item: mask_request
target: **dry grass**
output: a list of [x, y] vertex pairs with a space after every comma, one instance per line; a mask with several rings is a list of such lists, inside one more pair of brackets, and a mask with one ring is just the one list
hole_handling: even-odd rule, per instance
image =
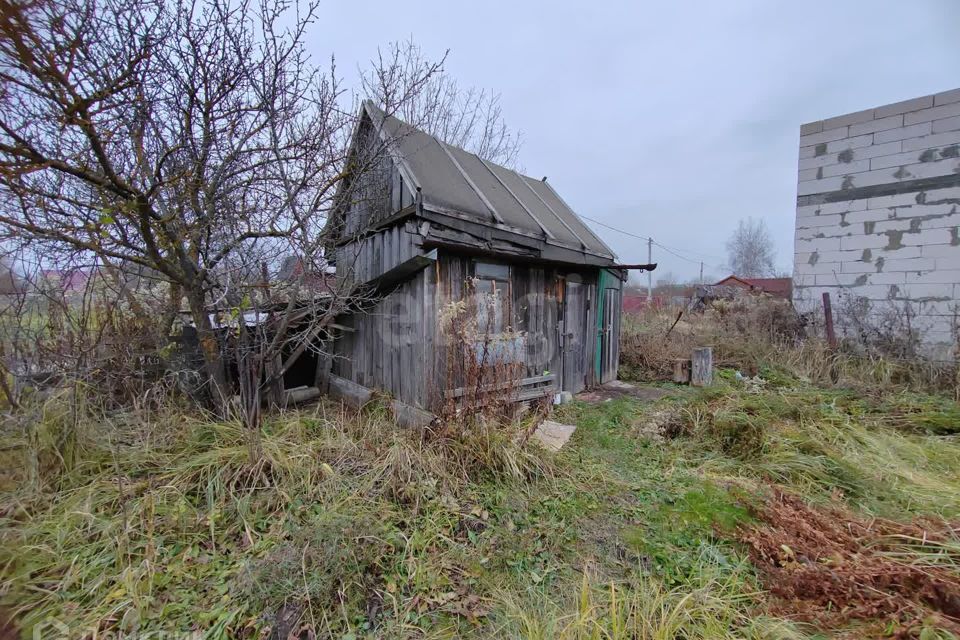
[[624, 317], [621, 341], [621, 376], [640, 381], [670, 380], [675, 358], [689, 358], [694, 347], [713, 346], [715, 366], [740, 370], [745, 377], [787, 374], [813, 383], [854, 387], [866, 389], [877, 387], [949, 392], [956, 398], [960, 397], [960, 370], [956, 365], [917, 358], [904, 359], [895, 352], [888, 353], [878, 348], [865, 349], [857, 345], [843, 344], [836, 351], [811, 332], [809, 336], [803, 321], [786, 301], [760, 296], [746, 296], [730, 300], [718, 300], [702, 311], [684, 311], [680, 309], [664, 309]]

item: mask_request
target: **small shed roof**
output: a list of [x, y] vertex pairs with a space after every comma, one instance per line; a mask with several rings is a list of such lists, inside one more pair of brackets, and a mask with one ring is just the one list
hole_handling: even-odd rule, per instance
[[441, 213], [448, 212], [468, 217], [472, 221], [536, 236], [551, 243], [615, 261], [614, 253], [577, 215], [546, 181], [533, 178], [485, 160], [474, 154], [448, 144], [421, 130], [383, 112], [370, 101], [366, 101], [363, 107], [374, 122], [382, 123], [381, 130], [390, 143], [404, 179], [415, 188], [420, 188], [424, 207]]

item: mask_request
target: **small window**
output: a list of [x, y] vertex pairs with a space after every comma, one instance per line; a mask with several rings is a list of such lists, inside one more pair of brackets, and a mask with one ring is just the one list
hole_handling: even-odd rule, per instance
[[477, 328], [482, 334], [491, 335], [497, 335], [507, 330], [510, 324], [509, 317], [510, 310], [509, 297], [509, 278], [510, 270], [508, 265], [477, 261], [474, 266], [473, 289]]
[[478, 262], [475, 263], [475, 276], [477, 279], [490, 280], [496, 280], [505, 282], [509, 280], [509, 265], [486, 262]]

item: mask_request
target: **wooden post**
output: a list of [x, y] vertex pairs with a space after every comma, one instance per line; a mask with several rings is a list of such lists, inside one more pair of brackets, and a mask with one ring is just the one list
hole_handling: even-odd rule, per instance
[[822, 295], [825, 320], [825, 327], [827, 339], [831, 349], [836, 349], [837, 345], [833, 321], [831, 301], [829, 292], [824, 292]]
[[692, 386], [710, 386], [712, 383], [712, 347], [703, 347], [692, 350], [691, 383]]

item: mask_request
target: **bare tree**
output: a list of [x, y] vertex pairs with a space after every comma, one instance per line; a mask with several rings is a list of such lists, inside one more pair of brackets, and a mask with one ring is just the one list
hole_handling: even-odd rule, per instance
[[[266, 319], [255, 315], [255, 324], [269, 324], [253, 377], [271, 385], [289, 364], [289, 360], [267, 369], [281, 352], [291, 359], [307, 348], [325, 324], [348, 305], [352, 291], [325, 291], [322, 302], [306, 280], [322, 266], [322, 230], [336, 199], [351, 196], [343, 181], [377, 165], [375, 148], [363, 157], [347, 157], [356, 115], [342, 106], [343, 91], [332, 64], [324, 71], [311, 64], [304, 47], [304, 32], [317, 14], [317, 2], [304, 6], [260, 0], [170, 0], [64, 0], [60, 2], [0, 0], [0, 232], [6, 242], [47, 260], [60, 255], [115, 269], [148, 273], [170, 289], [163, 321], [172, 323], [185, 299], [190, 323], [195, 327], [213, 400], [231, 397], [226, 361], [239, 327], [247, 326], [245, 310], [270, 305]], [[387, 110], [402, 109], [440, 68], [419, 58], [404, 64], [403, 94], [389, 87], [390, 69], [375, 70], [392, 102]], [[259, 275], [291, 253], [307, 262], [303, 279], [283, 283], [276, 291]]]
[[453, 145], [474, 153], [487, 160], [512, 168], [516, 166], [522, 137], [508, 127], [503, 118], [499, 94], [472, 87], [464, 88], [445, 72], [424, 77], [422, 69], [431, 64], [418, 45], [411, 41], [391, 43], [385, 52], [381, 51], [371, 70], [363, 74], [362, 83], [365, 94], [389, 112], [394, 113], [401, 119]]
[[774, 262], [775, 258], [773, 241], [765, 222], [761, 219], [746, 218], [739, 221], [738, 226], [728, 241], [726, 246], [728, 253], [729, 265], [734, 274], [744, 277], [768, 277], [774, 273]]
[[677, 285], [679, 281], [677, 277], [673, 273], [668, 271], [661, 274], [657, 278], [655, 286], [658, 287], [671, 287]]

